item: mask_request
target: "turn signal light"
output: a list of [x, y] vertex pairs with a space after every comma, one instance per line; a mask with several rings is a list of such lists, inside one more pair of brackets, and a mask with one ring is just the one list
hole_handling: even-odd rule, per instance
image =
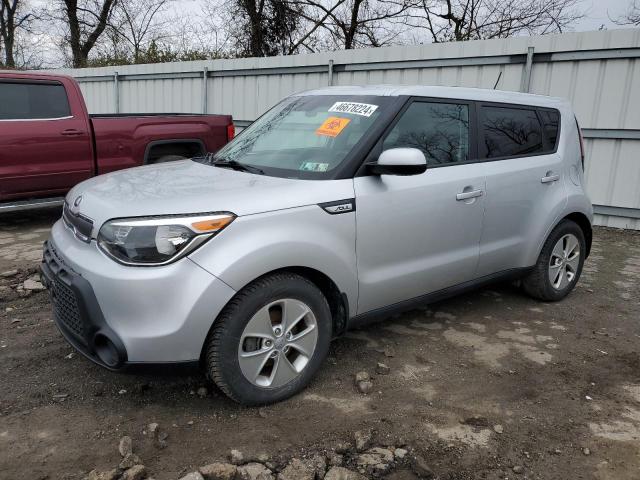
[[215, 218], [200, 221], [191, 223], [191, 227], [195, 230], [201, 232], [212, 232], [220, 230], [225, 227], [229, 224], [234, 220], [235, 216], [230, 215], [226, 216], [222, 216]]

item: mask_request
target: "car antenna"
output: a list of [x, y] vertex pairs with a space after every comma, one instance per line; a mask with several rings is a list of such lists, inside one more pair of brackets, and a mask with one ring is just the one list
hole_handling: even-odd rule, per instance
[[502, 71], [500, 71], [497, 79], [494, 85], [493, 89], [495, 90], [497, 87], [502, 75]]

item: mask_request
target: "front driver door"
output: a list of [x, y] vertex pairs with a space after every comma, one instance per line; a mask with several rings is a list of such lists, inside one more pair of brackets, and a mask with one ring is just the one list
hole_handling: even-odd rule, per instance
[[476, 153], [475, 142], [471, 140], [475, 130], [469, 119], [475, 119], [473, 103], [414, 99], [381, 141], [377, 151], [400, 147], [420, 148], [427, 158], [428, 168], [423, 174], [412, 176], [359, 176], [354, 179], [356, 202], [357, 237], [356, 245], [359, 281], [358, 314], [437, 291], [475, 278], [479, 254], [479, 246], [484, 210], [485, 181], [482, 164], [475, 163]]
[[93, 176], [93, 152], [88, 117], [80, 102], [70, 103], [64, 85], [58, 81], [0, 79], [0, 200], [64, 193], [76, 184]]

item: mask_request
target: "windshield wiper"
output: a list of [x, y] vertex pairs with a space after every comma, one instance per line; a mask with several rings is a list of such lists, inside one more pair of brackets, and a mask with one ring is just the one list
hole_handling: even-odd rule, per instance
[[264, 175], [264, 171], [257, 167], [250, 165], [241, 163], [235, 160], [218, 160], [210, 162], [212, 165], [217, 166], [221, 168], [230, 168], [234, 170], [260, 174], [260, 175]]

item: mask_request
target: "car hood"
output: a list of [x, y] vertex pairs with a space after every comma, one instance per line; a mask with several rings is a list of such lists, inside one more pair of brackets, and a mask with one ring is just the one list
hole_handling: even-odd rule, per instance
[[314, 204], [353, 197], [353, 180], [305, 180], [273, 177], [211, 166], [187, 160], [127, 169], [95, 177], [77, 185], [68, 193], [66, 200], [72, 211], [90, 218], [94, 223], [94, 237], [101, 225], [106, 221], [113, 218], [176, 214], [186, 214], [225, 211], [241, 216]]

